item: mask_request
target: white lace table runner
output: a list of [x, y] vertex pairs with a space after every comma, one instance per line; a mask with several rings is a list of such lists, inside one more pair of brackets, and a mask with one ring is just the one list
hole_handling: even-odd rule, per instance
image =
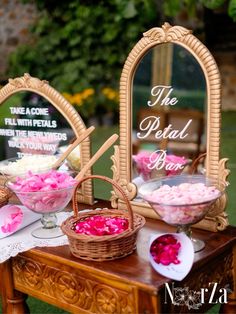
[[[68, 240], [66, 236], [62, 236], [57, 238], [49, 239], [40, 239], [36, 238], [31, 235], [31, 231], [41, 226], [41, 222], [38, 221], [34, 223], [5, 238], [0, 239], [0, 263], [1, 263], [12, 257], [16, 256], [18, 253], [26, 251], [35, 247], [40, 247], [59, 246], [63, 245], [68, 244]], [[58, 223], [59, 225], [73, 213], [67, 212], [61, 212], [57, 213]]]

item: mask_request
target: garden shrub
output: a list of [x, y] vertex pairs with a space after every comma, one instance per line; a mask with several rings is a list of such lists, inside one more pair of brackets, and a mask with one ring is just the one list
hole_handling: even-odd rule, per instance
[[[41, 0], [34, 0], [39, 10], [39, 17], [32, 27], [32, 39], [30, 45], [21, 45], [10, 55], [7, 75], [11, 77], [22, 76], [26, 71], [32, 75], [49, 81], [52, 86], [69, 97], [73, 97], [75, 106], [80, 106], [80, 110], [85, 117], [98, 111], [104, 114], [104, 104], [108, 107], [110, 102], [111, 109], [115, 110], [113, 100], [109, 99], [104, 101], [104, 95], [101, 91], [107, 88], [117, 92], [122, 68], [129, 52], [137, 41], [142, 37], [142, 33], [148, 29], [163, 23], [163, 19], [170, 20], [165, 16], [174, 16], [184, 8], [190, 14], [196, 13], [196, 8], [201, 4], [210, 8], [216, 8], [223, 4], [226, 0], [181, 0], [168, 0], [164, 1], [150, 0], [73, 0], [64, 1], [52, 0], [47, 1]], [[236, 18], [236, 0], [229, 0], [229, 13], [232, 18]], [[93, 96], [81, 99], [81, 95], [85, 95], [87, 90], [93, 90]], [[21, 0], [25, 3], [33, 0]], [[118, 112], [118, 100], [116, 106]]]
[[24, 72], [28, 72], [33, 76], [47, 79], [54, 87], [63, 92], [74, 93], [80, 92], [87, 88], [98, 88], [98, 86], [106, 86], [117, 87], [122, 68], [127, 55], [135, 43], [141, 37], [141, 33], [156, 23], [156, 14], [154, 4], [152, 0], [132, 0], [134, 1], [118, 0], [91, 1], [85, 0], [80, 1], [74, 0], [69, 0], [65, 2], [54, 0], [49, 1], [37, 0], [36, 2], [40, 12], [40, 16], [37, 22], [32, 29], [32, 34], [34, 38], [32, 46], [22, 45], [11, 55], [9, 62], [9, 76], [21, 76]]

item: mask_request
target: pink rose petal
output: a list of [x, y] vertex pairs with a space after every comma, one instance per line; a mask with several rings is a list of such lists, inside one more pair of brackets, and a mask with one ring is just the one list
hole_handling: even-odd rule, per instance
[[169, 234], [160, 237], [155, 240], [152, 244], [150, 250], [150, 252], [155, 262], [167, 266], [171, 264], [171, 263], [175, 264], [179, 264], [181, 262], [178, 258], [178, 254], [181, 247], [181, 245], [173, 235]]
[[4, 233], [10, 233], [16, 231], [21, 223], [22, 223], [23, 216], [23, 212], [22, 211], [18, 206], [14, 205], [6, 205], [2, 207], [1, 210], [8, 212], [7, 216], [5, 218], [1, 227], [1, 231]]
[[128, 221], [126, 218], [118, 217], [108, 217], [97, 215], [94, 216], [85, 218], [84, 220], [78, 221], [75, 225], [74, 229], [76, 233], [99, 236], [106, 235], [118, 234], [128, 229]]

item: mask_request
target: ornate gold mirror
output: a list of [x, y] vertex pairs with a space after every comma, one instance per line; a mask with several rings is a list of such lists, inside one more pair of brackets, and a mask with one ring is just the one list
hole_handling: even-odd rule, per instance
[[[0, 139], [2, 148], [1, 153], [1, 160], [4, 160], [15, 157], [21, 157], [25, 154], [53, 155], [61, 152], [59, 149], [67, 147], [71, 140], [79, 136], [86, 130], [86, 126], [78, 113], [66, 99], [46, 82], [30, 76], [28, 73], [21, 77], [10, 80], [0, 91]], [[84, 203], [93, 204], [93, 192], [91, 182], [86, 181], [82, 186], [81, 190], [78, 194], [79, 200]], [[80, 168], [90, 160], [90, 140], [88, 138], [79, 145], [79, 150]]]
[[[221, 93], [219, 72], [216, 63], [207, 48], [188, 30], [179, 26], [171, 26], [166, 22], [161, 28], [154, 28], [146, 32], [141, 40], [134, 46], [127, 59], [122, 72], [120, 83], [120, 146], [116, 146], [113, 158], [113, 165], [114, 179], [124, 187], [132, 203], [133, 209], [147, 217], [158, 218], [157, 214], [140, 198], [138, 193], [140, 181], [146, 180], [138, 174], [135, 165], [135, 157], [144, 150], [154, 154], [158, 153], [158, 158], [153, 158], [153, 169], [158, 170], [160, 175], [166, 175], [166, 171], [175, 170], [178, 175], [178, 170], [183, 169], [180, 164], [175, 169], [170, 162], [165, 169], [166, 154], [184, 158], [186, 165], [201, 154], [206, 153], [205, 163], [203, 170], [206, 176], [225, 181], [229, 171], [225, 169], [226, 159], [220, 159], [219, 153], [220, 145]], [[228, 222], [225, 211], [226, 197], [222, 196], [206, 218], [197, 224], [198, 227], [214, 231], [221, 230], [227, 226]], [[112, 200], [114, 206], [123, 207], [123, 202], [114, 190]]]

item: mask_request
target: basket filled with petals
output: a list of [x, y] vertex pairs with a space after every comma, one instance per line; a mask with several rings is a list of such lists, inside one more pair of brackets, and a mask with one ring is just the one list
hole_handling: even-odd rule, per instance
[[[74, 194], [72, 199], [73, 205], [74, 215], [63, 222], [61, 226], [63, 233], [67, 235], [71, 252], [76, 257], [87, 260], [101, 261], [112, 260], [124, 257], [132, 253], [136, 248], [136, 240], [139, 229], [142, 228], [145, 223], [145, 218], [138, 214], [133, 213], [130, 202], [122, 188], [115, 182], [109, 178], [97, 175], [93, 175], [85, 177], [79, 181], [74, 191]], [[86, 211], [79, 212], [77, 201], [77, 191], [83, 182], [90, 179], [100, 179], [112, 184], [119, 192], [122, 196], [127, 206], [127, 210], [105, 209]]]

